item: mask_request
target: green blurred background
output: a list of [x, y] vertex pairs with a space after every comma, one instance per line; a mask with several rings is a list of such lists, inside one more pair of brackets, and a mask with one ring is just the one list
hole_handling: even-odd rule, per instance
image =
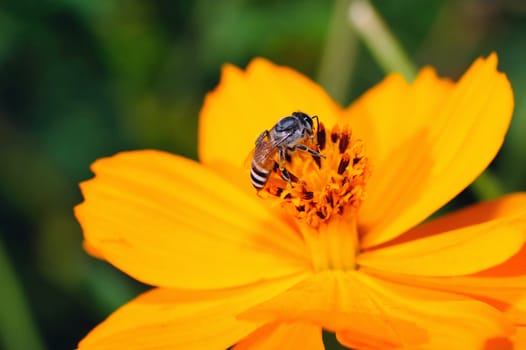
[[[345, 106], [385, 75], [385, 70], [347, 21], [348, 1], [299, 0], [289, 1], [250, 0], [204, 1], [137, 0], [117, 1], [71, 0], [3, 0], [0, 5], [0, 348], [8, 350], [23, 349], [73, 349], [79, 339], [113, 310], [146, 288], [105, 263], [89, 257], [83, 250], [81, 231], [73, 216], [72, 207], [82, 200], [77, 183], [91, 176], [89, 166], [95, 159], [128, 149], [157, 148], [195, 158], [197, 117], [204, 95], [218, 83], [221, 64], [227, 61], [243, 67], [253, 56], [264, 56], [280, 64], [289, 65], [319, 81]], [[416, 67], [428, 64], [435, 66], [441, 75], [457, 78], [475, 58], [495, 50], [500, 55], [500, 69], [507, 73], [514, 87], [516, 103], [514, 119], [504, 147], [486, 178], [457, 198], [451, 206], [526, 188], [526, 3], [521, 0], [490, 1], [486, 0], [385, 0], [372, 3]]]

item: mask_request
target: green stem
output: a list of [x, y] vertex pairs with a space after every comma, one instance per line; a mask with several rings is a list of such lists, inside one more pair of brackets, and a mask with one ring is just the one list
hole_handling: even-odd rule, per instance
[[10, 263], [2, 241], [0, 241], [0, 299], [2, 302], [0, 316], [0, 340], [2, 344], [1, 348], [12, 350], [24, 350], [28, 349], [37, 350], [43, 350], [44, 348], [36, 327], [33, 322], [28, 304], [24, 296], [22, 288], [17, 280], [14, 270]]
[[[386, 73], [395, 72], [401, 73], [408, 81], [412, 81], [416, 76], [416, 67], [380, 16], [368, 0], [353, 0], [349, 7], [349, 20], [358, 35], [368, 48], [381, 67]], [[490, 199], [501, 195], [505, 192], [503, 186], [490, 170], [485, 170], [470, 187], [479, 200]]]
[[392, 33], [390, 31], [380, 16], [368, 0], [353, 0], [349, 7], [348, 17], [351, 25], [358, 34], [362, 40], [383, 70], [388, 73], [393, 72], [400, 72], [408, 81], [412, 81], [416, 75], [416, 68]]
[[334, 99], [343, 104], [349, 92], [357, 51], [357, 39], [356, 34], [348, 27], [346, 12], [351, 0], [336, 0], [335, 2], [325, 47], [322, 54], [318, 75], [318, 81]]

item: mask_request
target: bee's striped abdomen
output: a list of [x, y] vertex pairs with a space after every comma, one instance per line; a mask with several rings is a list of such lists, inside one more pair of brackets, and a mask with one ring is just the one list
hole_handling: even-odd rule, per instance
[[270, 171], [260, 166], [253, 160], [252, 162], [250, 176], [251, 174], [251, 180], [252, 184], [255, 189], [260, 190], [264, 187], [268, 179], [270, 172]]

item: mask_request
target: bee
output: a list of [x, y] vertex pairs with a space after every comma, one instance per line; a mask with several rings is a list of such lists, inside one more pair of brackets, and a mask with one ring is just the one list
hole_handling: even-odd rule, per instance
[[278, 154], [278, 166], [281, 171], [282, 178], [290, 183], [291, 177], [284, 167], [283, 164], [289, 155], [288, 153], [298, 149], [308, 153], [316, 157], [325, 158], [322, 154], [306, 145], [305, 141], [309, 139], [313, 142], [314, 136], [313, 118], [317, 120], [317, 116], [311, 117], [305, 113], [297, 111], [292, 113], [292, 115], [281, 118], [270, 130], [264, 130], [255, 141], [255, 147], [252, 158], [250, 175], [253, 187], [259, 191], [264, 187], [275, 165], [275, 155]]

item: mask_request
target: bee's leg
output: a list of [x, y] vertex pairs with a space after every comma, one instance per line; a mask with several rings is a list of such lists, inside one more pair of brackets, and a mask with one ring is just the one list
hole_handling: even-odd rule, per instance
[[276, 169], [279, 169], [279, 174], [283, 180], [287, 181], [291, 187], [292, 188], [294, 188], [294, 183], [298, 182], [299, 179], [293, 174], [284, 167], [283, 168], [279, 168], [279, 166], [276, 162]]
[[278, 152], [279, 160], [278, 167], [282, 174], [288, 174], [288, 173], [285, 168], [284, 164], [287, 158], [287, 152], [285, 147], [280, 147]]
[[298, 149], [304, 152], [306, 152], [316, 157], [323, 158], [326, 156], [317, 151], [303, 144], [296, 144], [293, 147], [294, 149]]
[[290, 153], [294, 151], [294, 148], [291, 148], [287, 146], [288, 147], [280, 147], [280, 151], [279, 153], [280, 157], [280, 161], [284, 164], [284, 163], [288, 163], [290, 164], [292, 160]]
[[287, 152], [287, 148], [283, 147], [282, 146], [279, 150], [278, 154], [279, 158], [278, 169], [279, 167], [281, 177], [290, 184], [291, 187], [294, 187], [293, 183], [293, 179], [297, 179], [294, 175], [289, 172], [285, 167], [284, 164], [290, 156]]
[[291, 185], [292, 188], [293, 186], [293, 185], [290, 174], [289, 173], [286, 169], [287, 168], [283, 168], [282, 170], [281, 168], [281, 177]]

